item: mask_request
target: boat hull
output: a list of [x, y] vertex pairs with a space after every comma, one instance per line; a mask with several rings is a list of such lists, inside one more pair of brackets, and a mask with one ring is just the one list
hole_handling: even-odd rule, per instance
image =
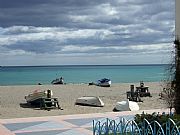
[[51, 90], [47, 90], [45, 91], [33, 91], [35, 92], [28, 94], [30, 95], [25, 96], [25, 98], [27, 102], [28, 103], [35, 104], [39, 104], [40, 103], [42, 98], [47, 98], [52, 96], [53, 95]]
[[97, 86], [106, 87], [110, 87], [111, 83], [110, 79], [109, 81], [103, 82], [99, 81], [97, 82]]
[[63, 78], [58, 78], [54, 80], [50, 83], [53, 84], [64, 84], [64, 82]]
[[117, 111], [138, 111], [139, 109], [139, 105], [135, 102], [127, 100], [128, 101], [125, 101], [117, 102], [115, 108], [112, 110]]
[[90, 106], [99, 107], [103, 107], [104, 105], [103, 101], [98, 97], [81, 97], [77, 99], [75, 103], [77, 105]]

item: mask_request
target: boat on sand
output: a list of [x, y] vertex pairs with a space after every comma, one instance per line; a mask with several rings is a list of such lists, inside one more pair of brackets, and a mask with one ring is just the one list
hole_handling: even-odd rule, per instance
[[85, 97], [81, 97], [77, 99], [76, 100], [75, 104], [78, 105], [88, 106], [103, 107], [104, 105], [103, 101], [98, 97], [92, 96], [83, 96]]
[[36, 90], [26, 96], [25, 97], [25, 98], [27, 102], [27, 103], [34, 104], [38, 104], [42, 101], [39, 101], [43, 98], [51, 98], [53, 94], [52, 91], [53, 90], [46, 90], [42, 91], [38, 90]]
[[113, 111], [135, 111], [139, 110], [139, 105], [135, 102], [127, 100], [125, 101], [117, 102], [115, 108], [114, 107]]
[[64, 80], [61, 76], [61, 78], [57, 78], [50, 83], [52, 84], [64, 84]]
[[110, 87], [111, 83], [111, 80], [106, 78], [102, 78], [104, 79], [101, 79], [95, 82], [96, 83], [92, 82], [88, 84], [90, 85], [94, 85], [104, 87]]
[[105, 87], [110, 87], [111, 84], [111, 80], [106, 78], [104, 78], [102, 79], [97, 81], [96, 85], [98, 86]]

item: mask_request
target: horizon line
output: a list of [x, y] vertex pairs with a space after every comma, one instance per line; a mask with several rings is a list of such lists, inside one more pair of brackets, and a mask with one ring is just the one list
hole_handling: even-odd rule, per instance
[[49, 67], [64, 66], [150, 66], [153, 65], [151, 66], [166, 65], [171, 65], [169, 64], [83, 64], [85, 65], [81, 64], [66, 64], [62, 65], [4, 65], [0, 66], [1, 68], [4, 67]]

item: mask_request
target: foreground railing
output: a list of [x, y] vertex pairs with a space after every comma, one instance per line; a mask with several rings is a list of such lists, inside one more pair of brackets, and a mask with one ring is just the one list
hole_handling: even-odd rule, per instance
[[170, 118], [162, 125], [158, 122], [157, 121], [149, 122], [148, 120], [144, 119], [142, 123], [138, 124], [133, 120], [127, 120], [123, 118], [121, 118], [114, 120], [107, 118], [105, 120], [99, 121], [93, 120], [93, 135], [180, 135], [179, 129], [180, 127], [180, 123], [176, 123], [171, 119]]

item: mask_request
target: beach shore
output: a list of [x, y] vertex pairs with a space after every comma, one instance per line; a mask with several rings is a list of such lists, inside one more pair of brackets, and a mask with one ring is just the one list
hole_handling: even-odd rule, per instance
[[[9, 118], [35, 117], [46, 116], [52, 116], [65, 115], [73, 114], [96, 113], [111, 112], [115, 106], [116, 102], [123, 101], [121, 100], [126, 100], [126, 91], [130, 91], [130, 85], [133, 84], [136, 86], [139, 86], [139, 83], [117, 83], [110, 86], [112, 87], [100, 87], [92, 85], [88, 86], [88, 84], [77, 84], [55, 85], [37, 85], [15, 86], [0, 86], [0, 119]], [[35, 90], [46, 90], [49, 89], [53, 91], [53, 95], [58, 98], [60, 105], [64, 110], [50, 110], [52, 111], [43, 110], [22, 106], [26, 101], [24, 97]], [[161, 82], [145, 82], [145, 86], [149, 86], [149, 90], [152, 96], [152, 97], [142, 97], [143, 102], [138, 102], [139, 106], [140, 106], [140, 110], [159, 109], [168, 108], [164, 101], [160, 99], [159, 94], [163, 88]], [[74, 104], [77, 98], [81, 97], [84, 96], [99, 96], [106, 105], [103, 107], [95, 107], [79, 106]]]

